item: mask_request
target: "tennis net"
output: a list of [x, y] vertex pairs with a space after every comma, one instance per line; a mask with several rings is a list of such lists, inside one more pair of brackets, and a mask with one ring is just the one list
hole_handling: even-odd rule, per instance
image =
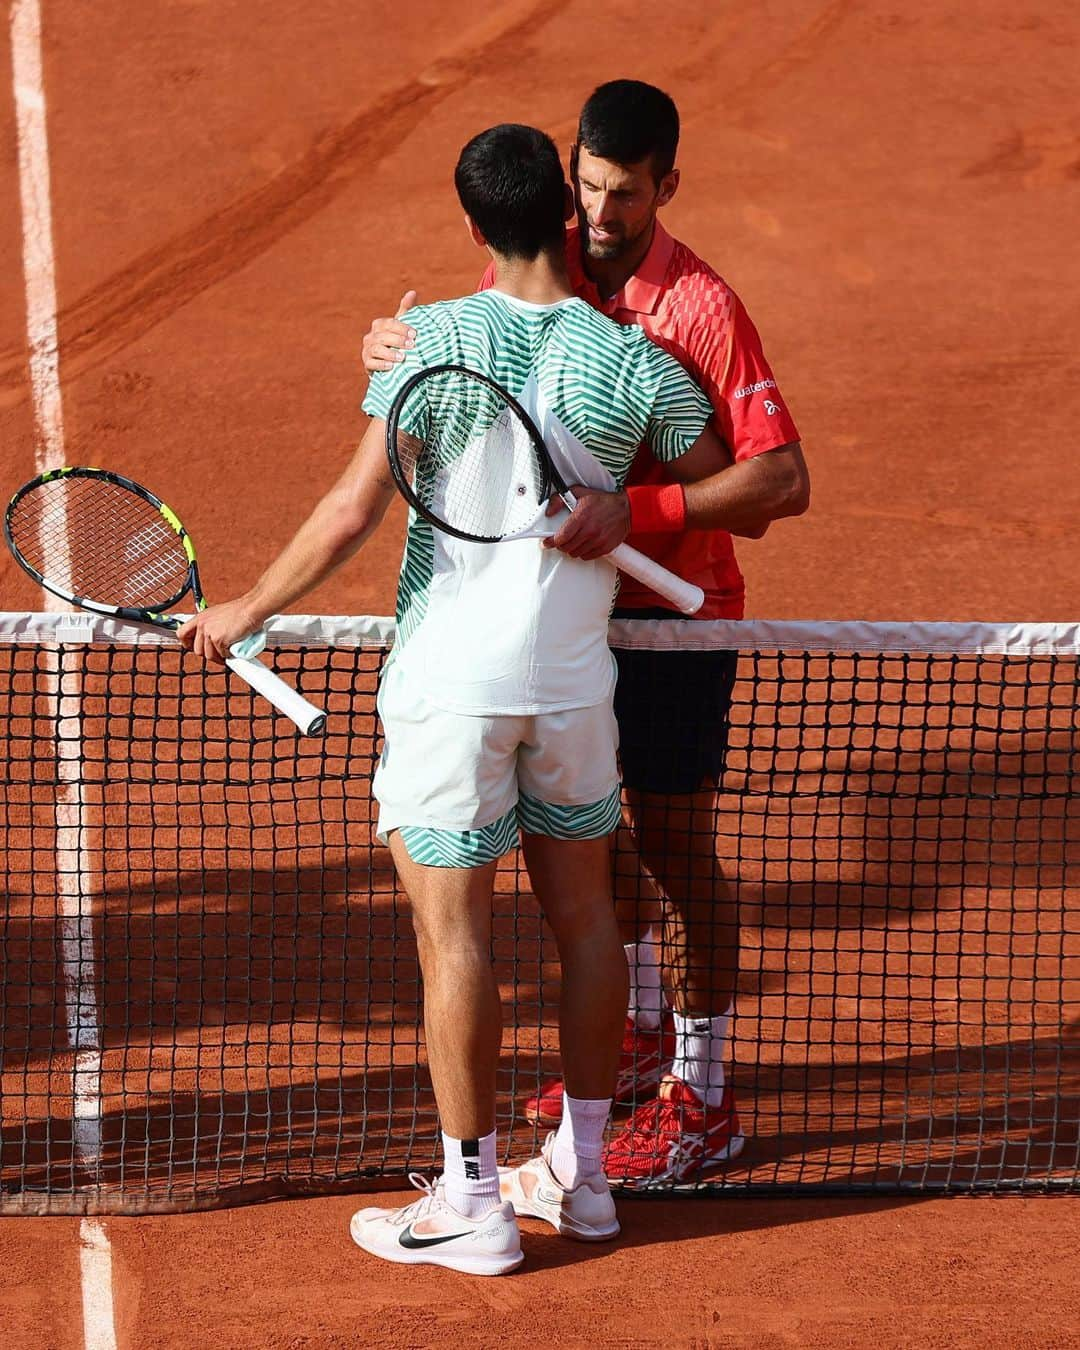
[[[437, 1124], [419, 1027], [420, 985], [411, 928], [386, 850], [374, 839], [370, 782], [379, 751], [374, 689], [394, 631], [389, 620], [279, 619], [271, 631], [274, 668], [331, 715], [325, 739], [300, 739], [244, 686], [181, 653], [171, 638], [87, 615], [4, 615], [0, 629], [0, 1213], [158, 1212], [354, 1188], [437, 1163]], [[614, 646], [739, 651], [725, 778], [707, 825], [733, 895], [741, 944], [731, 1072], [748, 1145], [726, 1170], [688, 1189], [724, 1194], [1080, 1191], [1080, 629], [1058, 626], [638, 622], [613, 623]], [[530, 1157], [539, 1140], [520, 1107], [556, 1069], [556, 955], [515, 854], [499, 866], [492, 951], [508, 1007], [499, 1081], [500, 1148], [506, 1161]], [[629, 853], [616, 860], [623, 876], [637, 867]]]

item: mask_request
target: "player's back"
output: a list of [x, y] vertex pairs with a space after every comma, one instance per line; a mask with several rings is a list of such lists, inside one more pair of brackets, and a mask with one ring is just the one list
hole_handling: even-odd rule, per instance
[[[616, 324], [576, 297], [539, 306], [491, 289], [458, 299], [417, 308], [406, 316], [418, 333], [416, 365], [459, 364], [487, 375], [520, 399], [534, 382], [547, 407], [621, 487], [641, 443], [649, 438], [660, 390], [670, 359], [656, 348], [641, 330]], [[693, 406], [693, 392], [688, 393], [687, 406]], [[525, 397], [526, 406], [533, 412], [532, 399]], [[664, 406], [670, 419], [670, 398]]]
[[[481, 715], [526, 714], [589, 706], [610, 697], [614, 674], [605, 636], [616, 577], [607, 561], [576, 559], [529, 538], [482, 544], [453, 539], [410, 511], [398, 593], [396, 663], [432, 703], [450, 711]], [[638, 329], [619, 326], [576, 297], [541, 306], [492, 290], [415, 309], [406, 315], [417, 342], [391, 370], [373, 376], [363, 407], [372, 416], [386, 418], [395, 395], [417, 371], [443, 365], [460, 365], [491, 378], [519, 400], [537, 422], [567, 481], [609, 490], [622, 484], [644, 440], [660, 459], [674, 459], [692, 447], [708, 421], [711, 405], [680, 365]]]

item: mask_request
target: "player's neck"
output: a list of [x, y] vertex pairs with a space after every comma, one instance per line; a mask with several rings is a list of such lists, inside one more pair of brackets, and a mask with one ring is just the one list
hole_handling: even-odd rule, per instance
[[644, 261], [652, 245], [656, 227], [655, 216], [651, 227], [645, 231], [640, 239], [635, 240], [633, 248], [626, 254], [614, 259], [601, 259], [592, 257], [582, 247], [582, 263], [585, 274], [596, 287], [601, 299], [605, 301], [620, 292]]
[[564, 253], [560, 250], [558, 254], [541, 253], [532, 261], [493, 255], [495, 272], [494, 285], [500, 291], [515, 298], [534, 304], [552, 304], [574, 296], [566, 267]]

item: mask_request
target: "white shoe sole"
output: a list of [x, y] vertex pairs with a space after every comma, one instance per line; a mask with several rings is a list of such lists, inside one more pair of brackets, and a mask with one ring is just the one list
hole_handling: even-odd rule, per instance
[[[619, 1235], [621, 1229], [618, 1219], [614, 1218], [610, 1224], [603, 1227], [581, 1223], [560, 1209], [556, 1211], [554, 1206], [531, 1205], [519, 1187], [515, 1185], [510, 1201], [517, 1217], [533, 1218], [547, 1223], [561, 1236], [577, 1241], [588, 1242], [608, 1241]], [[516, 1173], [516, 1168], [500, 1168], [500, 1178]]]
[[617, 1219], [611, 1225], [603, 1229], [593, 1226], [575, 1224], [573, 1220], [564, 1215], [556, 1218], [548, 1213], [525, 1206], [519, 1207], [515, 1204], [515, 1214], [519, 1217], [533, 1218], [548, 1223], [560, 1236], [583, 1242], [597, 1242], [608, 1241], [619, 1235], [621, 1228]]
[[496, 1276], [506, 1274], [520, 1266], [524, 1259], [524, 1252], [519, 1249], [516, 1253], [484, 1254], [480, 1252], [473, 1254], [456, 1253], [435, 1247], [412, 1251], [398, 1246], [385, 1246], [369, 1240], [365, 1231], [370, 1221], [360, 1221], [354, 1216], [350, 1223], [350, 1235], [355, 1244], [369, 1254], [392, 1262], [404, 1264], [434, 1264], [463, 1273], [480, 1276]]

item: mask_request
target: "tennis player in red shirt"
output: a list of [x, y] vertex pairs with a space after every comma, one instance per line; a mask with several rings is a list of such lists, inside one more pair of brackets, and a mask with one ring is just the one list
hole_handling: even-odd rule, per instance
[[[616, 80], [598, 87], [582, 110], [570, 163], [577, 203], [577, 225], [567, 233], [567, 260], [577, 294], [620, 323], [636, 323], [686, 367], [714, 404], [714, 425], [731, 453], [731, 466], [708, 480], [685, 486], [668, 481], [661, 465], [643, 448], [623, 493], [579, 491], [580, 506], [551, 542], [576, 557], [599, 557], [625, 538], [707, 593], [696, 619], [743, 618], [744, 586], [731, 535], [761, 537], [772, 520], [806, 511], [810, 484], [796, 428], [743, 303], [710, 267], [665, 231], [656, 214], [677, 192], [678, 112], [668, 95], [640, 81]], [[634, 844], [661, 894], [658, 905], [638, 874], [616, 878], [632, 989], [616, 1100], [641, 1103], [607, 1149], [604, 1166], [610, 1181], [637, 1188], [699, 1179], [738, 1155], [744, 1143], [725, 1061], [738, 967], [738, 913], [714, 852], [716, 792], [725, 759], [736, 654], [715, 651], [615, 649], [619, 670], [616, 698], [625, 804]], [[363, 362], [369, 371], [388, 369], [413, 338], [402, 316], [416, 301], [408, 292], [395, 320], [377, 320], [364, 341]], [[681, 619], [631, 577], [622, 578], [616, 617]], [[523, 1106], [527, 1117], [554, 1126], [562, 1115], [563, 1084], [555, 1079]]]

